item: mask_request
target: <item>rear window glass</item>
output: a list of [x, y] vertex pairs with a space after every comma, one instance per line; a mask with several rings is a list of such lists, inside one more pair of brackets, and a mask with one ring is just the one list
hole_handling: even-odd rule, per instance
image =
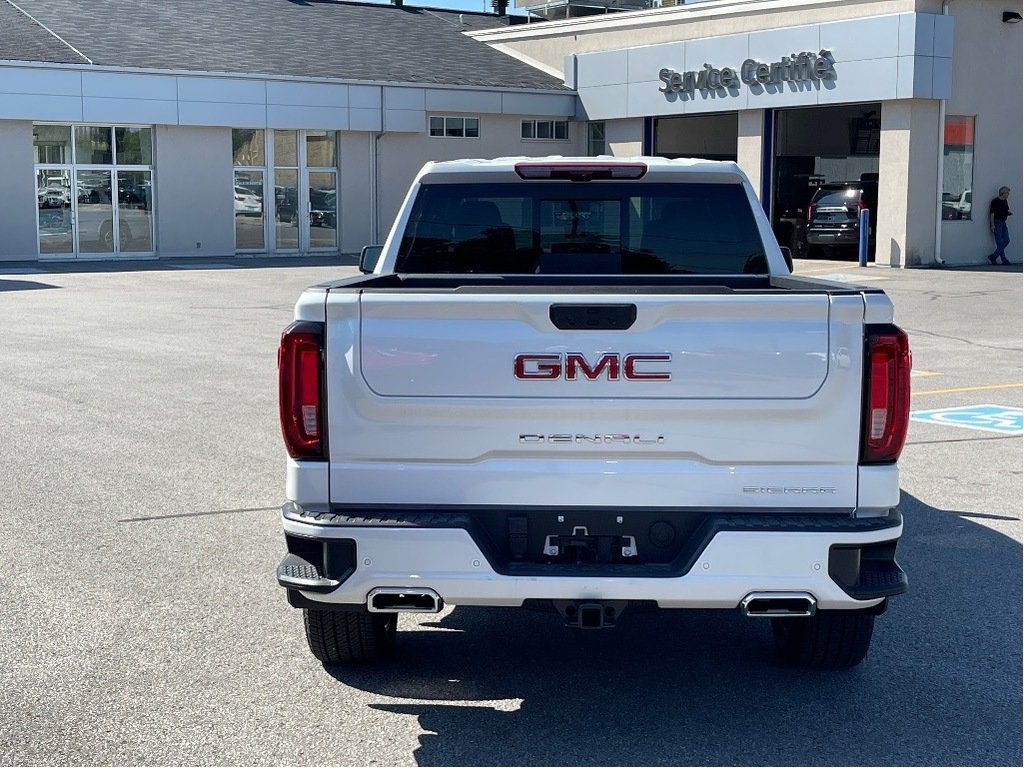
[[400, 273], [572, 274], [767, 274], [767, 260], [751, 208], [742, 185], [701, 183], [641, 184], [634, 182], [531, 182], [483, 184], [426, 184], [419, 190], [401, 243], [396, 270]]
[[851, 204], [855, 204], [860, 198], [860, 190], [855, 188], [842, 188], [844, 189], [824, 190], [819, 190], [814, 199], [814, 204], [821, 206], [845, 206]]

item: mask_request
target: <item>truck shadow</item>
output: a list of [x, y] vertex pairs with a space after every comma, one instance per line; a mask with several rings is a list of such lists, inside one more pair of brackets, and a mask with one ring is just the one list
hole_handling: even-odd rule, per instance
[[419, 765], [790, 765], [1020, 765], [1022, 757], [1021, 596], [1022, 568], [1020, 543], [952, 511], [938, 510], [905, 493], [901, 507], [907, 525], [897, 558], [910, 575], [911, 592], [893, 601], [877, 625], [870, 655], [859, 668], [840, 672], [811, 672], [784, 667], [774, 660], [768, 623], [724, 611], [626, 613], [615, 630], [591, 632], [562, 628], [556, 615], [515, 610], [458, 608], [440, 619], [404, 624], [399, 636], [399, 657], [389, 666], [370, 669], [327, 669], [341, 683], [377, 694], [411, 701], [371, 705], [381, 711], [417, 716], [424, 732], [414, 756]]

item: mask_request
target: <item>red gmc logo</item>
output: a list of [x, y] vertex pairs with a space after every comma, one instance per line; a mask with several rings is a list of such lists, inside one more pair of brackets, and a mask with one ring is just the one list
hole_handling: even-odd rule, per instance
[[603, 377], [610, 381], [628, 380], [635, 381], [671, 381], [671, 372], [650, 368], [651, 364], [671, 362], [671, 354], [632, 354], [604, 353], [591, 364], [583, 353], [560, 353], [556, 354], [521, 354], [516, 356], [514, 362], [514, 376], [521, 380], [549, 380], [564, 379], [574, 381], [582, 378], [593, 381]]

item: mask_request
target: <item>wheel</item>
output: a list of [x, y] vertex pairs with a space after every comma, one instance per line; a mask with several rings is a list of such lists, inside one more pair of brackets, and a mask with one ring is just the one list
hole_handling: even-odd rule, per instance
[[393, 652], [395, 642], [398, 615], [394, 613], [370, 613], [366, 611], [333, 611], [314, 609], [304, 609], [304, 622], [307, 641], [312, 654], [322, 663], [326, 665], [364, 663], [373, 663], [389, 657]]
[[132, 242], [132, 234], [130, 228], [127, 224], [122, 222], [119, 227], [119, 247], [121, 251], [127, 251]]
[[113, 251], [113, 232], [112, 223], [108, 221], [103, 223], [100, 230], [100, 239], [104, 247], [108, 251]]
[[875, 615], [859, 611], [819, 611], [814, 616], [805, 618], [772, 618], [772, 627], [776, 647], [783, 660], [797, 666], [822, 669], [841, 669], [856, 666], [866, 657], [869, 648], [874, 626]]

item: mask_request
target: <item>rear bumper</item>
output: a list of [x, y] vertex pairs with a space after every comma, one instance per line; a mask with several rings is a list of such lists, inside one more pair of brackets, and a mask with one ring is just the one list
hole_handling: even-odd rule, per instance
[[859, 241], [858, 230], [852, 228], [842, 229], [836, 228], [834, 229], [808, 229], [806, 233], [806, 240], [809, 245], [857, 245]]
[[[288, 589], [294, 605], [353, 608], [365, 605], [370, 591], [381, 588], [421, 588], [435, 591], [446, 605], [521, 606], [525, 600], [654, 600], [662, 608], [735, 608], [752, 592], [805, 592], [813, 595], [820, 609], [855, 609], [876, 606], [886, 597], [906, 591], [906, 578], [894, 560], [896, 543], [902, 532], [902, 518], [894, 509], [888, 517], [856, 518], [840, 514], [708, 514], [703, 523], [692, 531], [675, 561], [656, 565], [629, 565], [512, 563], [501, 560], [455, 512], [445, 516], [435, 512], [352, 517], [328, 513], [309, 513], [289, 503], [281, 515], [291, 554], [287, 573], [278, 572], [279, 582]], [[320, 577], [305, 581], [291, 580], [288, 573]], [[299, 561], [317, 571], [294, 566]]]

